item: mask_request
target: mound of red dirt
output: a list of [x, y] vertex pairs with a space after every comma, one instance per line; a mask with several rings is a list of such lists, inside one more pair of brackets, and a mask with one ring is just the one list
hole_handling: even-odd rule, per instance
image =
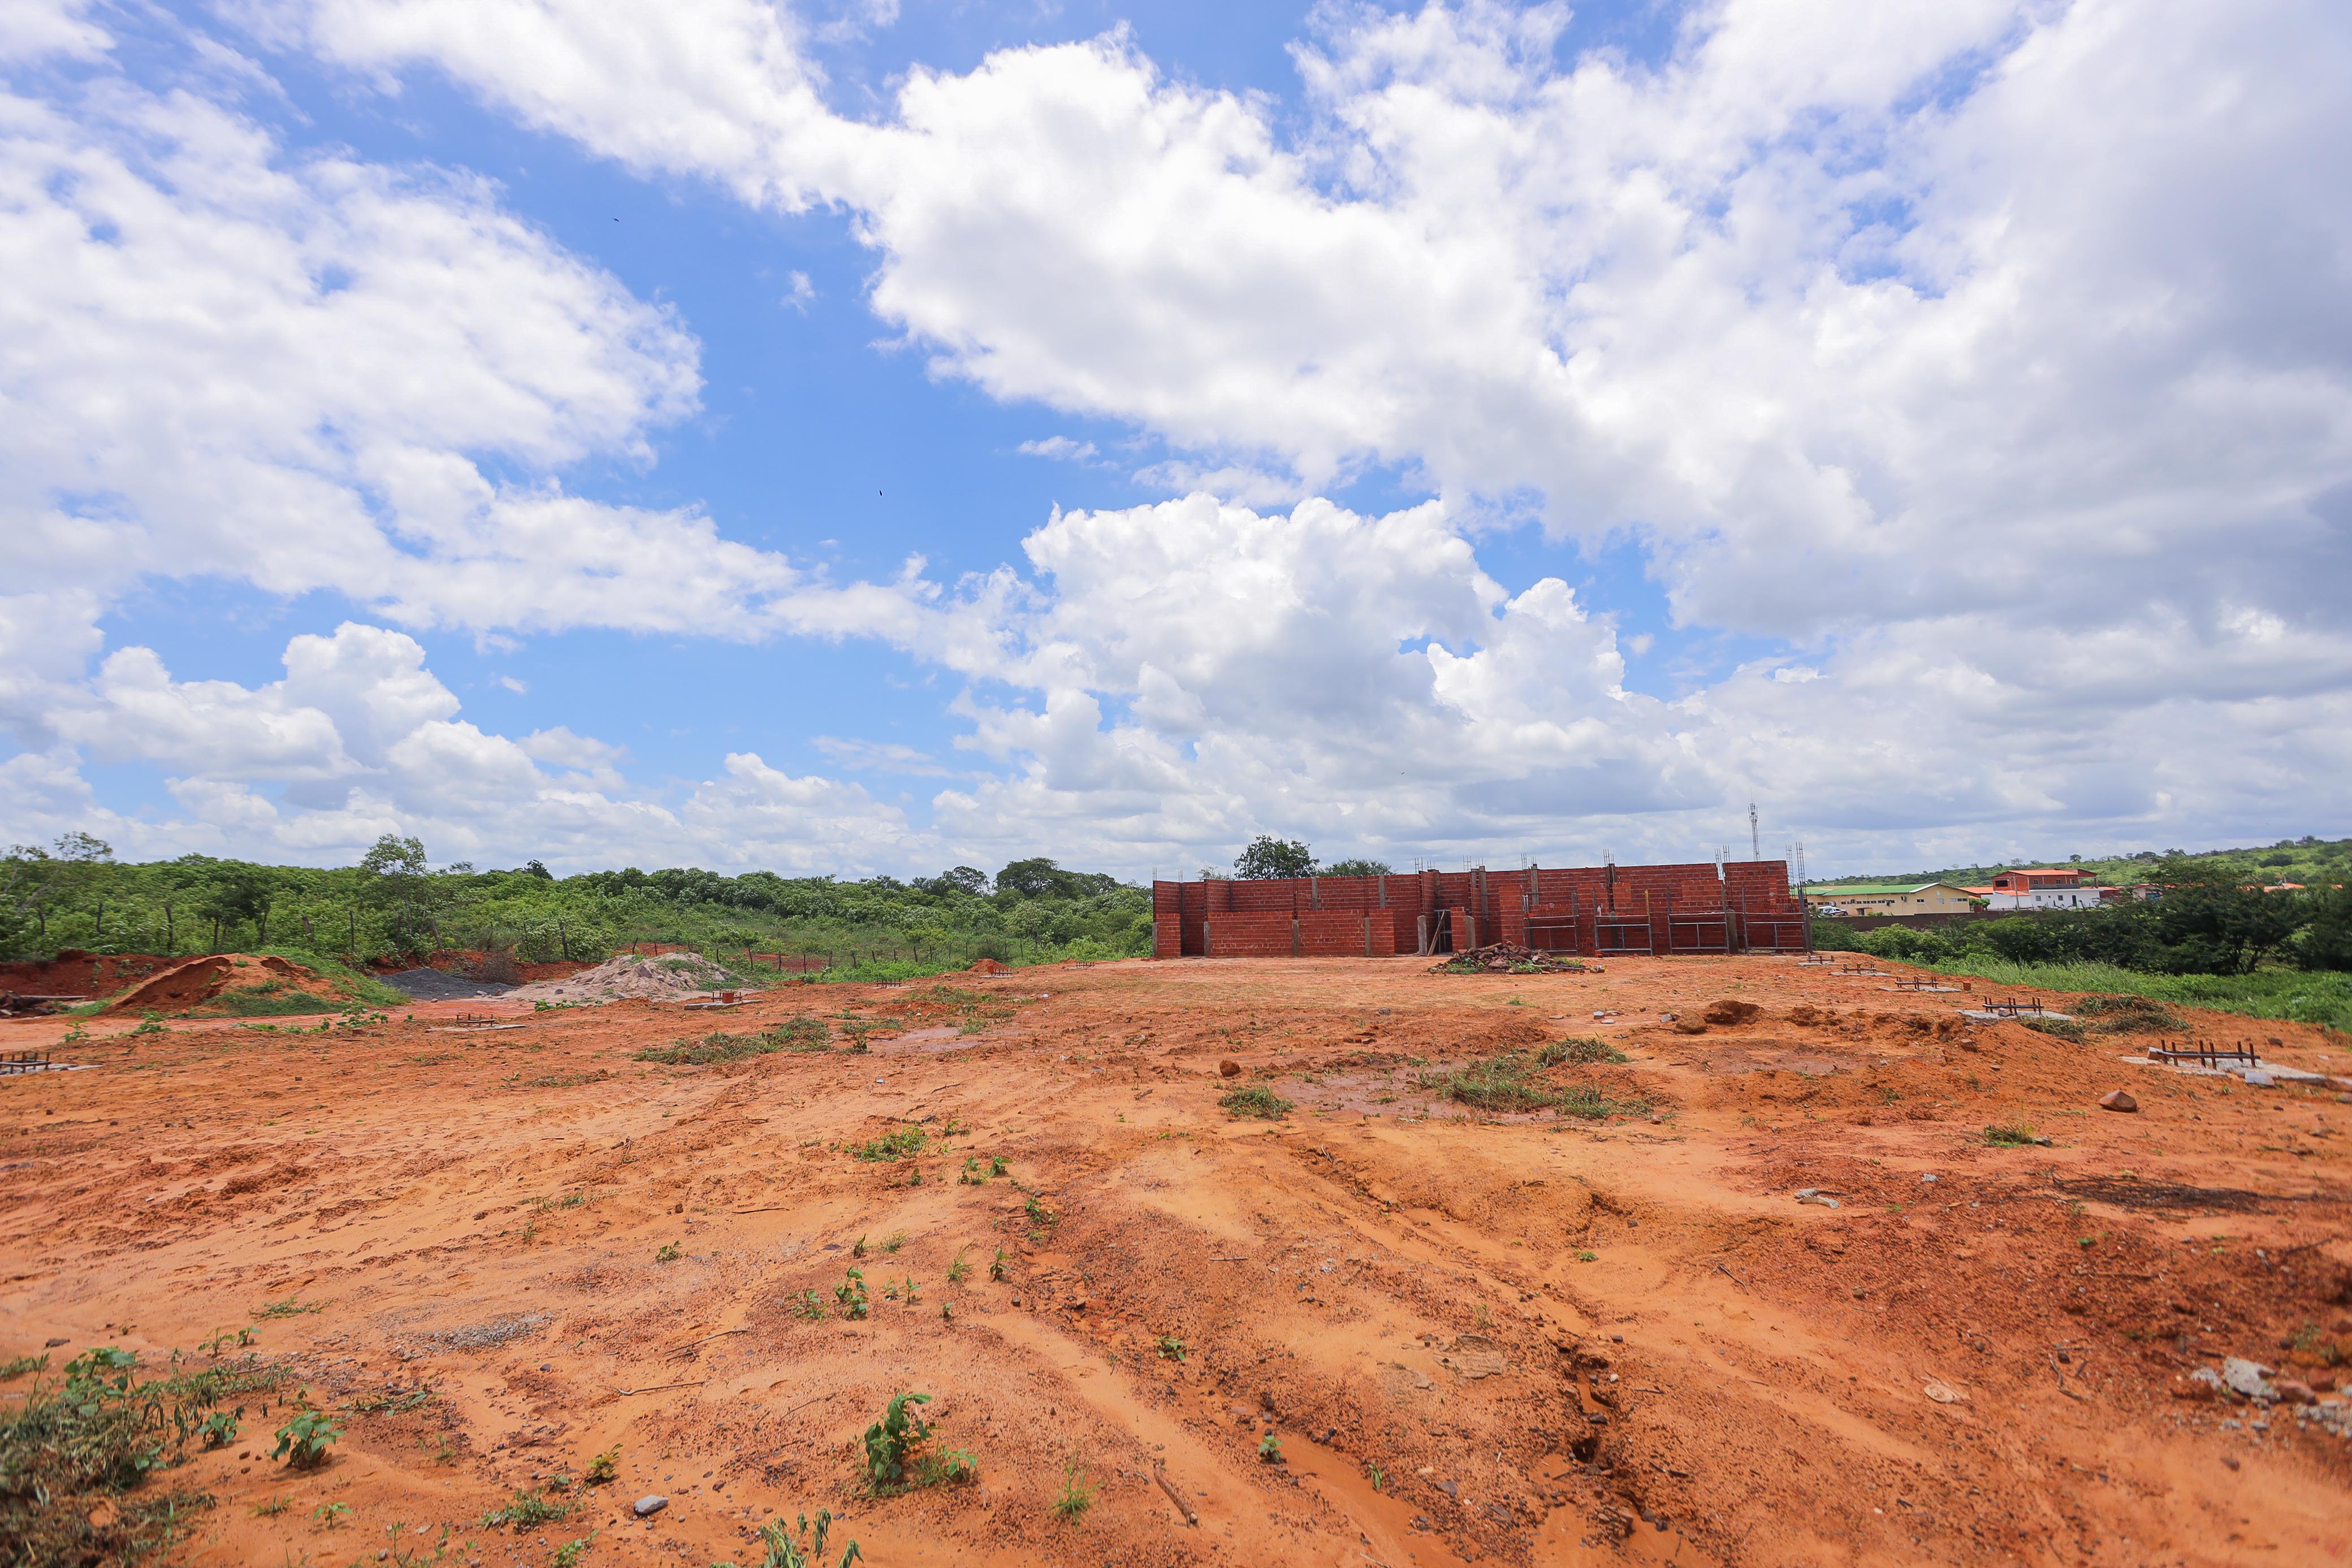
[[301, 966], [276, 956], [222, 954], [184, 961], [154, 976], [110, 1005], [109, 1012], [183, 1011], [214, 1000], [226, 991], [248, 988], [274, 981], [280, 989], [297, 989], [340, 1001], [346, 999], [336, 984]]
[[982, 957], [974, 961], [968, 968], [967, 973], [988, 975], [1010, 973], [1012, 967], [992, 958]]

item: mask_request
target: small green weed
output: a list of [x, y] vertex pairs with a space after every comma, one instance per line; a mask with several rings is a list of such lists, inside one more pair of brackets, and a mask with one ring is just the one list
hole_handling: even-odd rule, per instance
[[610, 1483], [617, 1478], [617, 1462], [621, 1449], [615, 1446], [593, 1457], [583, 1475], [583, 1484], [592, 1486]]
[[788, 1310], [791, 1316], [806, 1321], [821, 1321], [827, 1313], [822, 1299], [814, 1289], [804, 1289], [790, 1300]]
[[352, 1513], [350, 1505], [338, 1501], [324, 1502], [312, 1510], [310, 1517], [313, 1527], [322, 1529], [333, 1529]]
[[30, 1354], [15, 1357], [0, 1364], [0, 1383], [12, 1382], [29, 1374], [38, 1373], [46, 1370], [50, 1358], [47, 1354], [37, 1355]]
[[1052, 1507], [1054, 1516], [1064, 1523], [1076, 1524], [1090, 1510], [1096, 1500], [1096, 1487], [1087, 1479], [1083, 1469], [1076, 1458], [1066, 1461], [1063, 1486]]
[[1181, 1363], [1185, 1360], [1185, 1345], [1183, 1341], [1172, 1335], [1163, 1334], [1158, 1337], [1155, 1343], [1157, 1351], [1161, 1357]]
[[256, 1322], [287, 1318], [324, 1312], [327, 1302], [304, 1303], [293, 1296], [282, 1301], [267, 1304], [253, 1314]]
[[[805, 1515], [797, 1516], [797, 1529], [788, 1535], [780, 1519], [761, 1528], [758, 1535], [766, 1551], [762, 1560], [753, 1568], [825, 1568], [831, 1517], [829, 1511], [820, 1508], [813, 1528]], [[863, 1561], [857, 1543], [850, 1541], [832, 1568], [849, 1568], [852, 1563]], [[735, 1568], [734, 1564], [715, 1564], [713, 1568]]]
[[2037, 1134], [2030, 1124], [2021, 1121], [2009, 1124], [1988, 1124], [1983, 1130], [1983, 1142], [1991, 1146], [2009, 1147], [2049, 1145], [2049, 1139]]
[[675, 1243], [665, 1243], [657, 1249], [655, 1260], [658, 1263], [665, 1263], [678, 1260], [682, 1255], [680, 1248]]
[[835, 1288], [834, 1294], [837, 1308], [842, 1317], [848, 1320], [862, 1320], [869, 1316], [869, 1303], [867, 1289], [861, 1270], [852, 1268], [846, 1271], [845, 1281]]
[[323, 1412], [307, 1409], [298, 1414], [276, 1432], [278, 1442], [271, 1458], [284, 1461], [290, 1469], [312, 1469], [323, 1465], [329, 1456], [329, 1448], [343, 1435], [343, 1429]]
[[929, 1142], [928, 1135], [921, 1127], [910, 1124], [860, 1145], [853, 1145], [848, 1152], [859, 1161], [886, 1163], [913, 1158], [924, 1151]]
[[554, 1568], [577, 1568], [594, 1541], [597, 1532], [593, 1531], [589, 1535], [569, 1542], [556, 1552], [551, 1561]]
[[1258, 1457], [1262, 1462], [1272, 1464], [1285, 1463], [1280, 1438], [1270, 1431], [1264, 1436], [1258, 1448]]
[[256, 1505], [249, 1511], [253, 1515], [263, 1517], [273, 1517], [285, 1513], [293, 1506], [290, 1497], [280, 1495]]
[[914, 1448], [929, 1437], [929, 1427], [908, 1406], [929, 1403], [929, 1395], [904, 1391], [891, 1397], [882, 1418], [867, 1429], [864, 1441], [869, 1490], [877, 1495], [887, 1495], [905, 1489], [909, 1457]]
[[562, 1521], [571, 1511], [572, 1505], [549, 1500], [537, 1492], [518, 1489], [506, 1506], [485, 1512], [480, 1522], [487, 1528], [510, 1528], [519, 1531], [535, 1527], [542, 1523]]
[[894, 1233], [882, 1241], [882, 1249], [886, 1254], [895, 1255], [903, 1248], [908, 1239], [908, 1234], [902, 1231]]
[[970, 1248], [966, 1246], [959, 1249], [945, 1270], [946, 1278], [950, 1284], [961, 1285], [968, 1278], [971, 1269], [968, 1258]]
[[1005, 1279], [1008, 1256], [1002, 1249], [996, 1249], [989, 1265], [989, 1277], [992, 1281], [1003, 1282]]

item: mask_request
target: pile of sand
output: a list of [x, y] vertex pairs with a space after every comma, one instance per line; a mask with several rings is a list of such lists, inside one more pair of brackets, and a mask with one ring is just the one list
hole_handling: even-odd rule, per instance
[[728, 985], [724, 973], [709, 960], [688, 951], [656, 956], [624, 955], [564, 978], [525, 985], [505, 992], [505, 999], [519, 1001], [604, 1001], [632, 998], [659, 1000], [686, 998], [713, 991]]

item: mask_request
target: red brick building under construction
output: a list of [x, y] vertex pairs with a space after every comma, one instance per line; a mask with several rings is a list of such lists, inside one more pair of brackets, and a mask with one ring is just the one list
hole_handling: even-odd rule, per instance
[[1738, 862], [1399, 873], [1377, 876], [1153, 883], [1154, 957], [1383, 956], [1461, 951], [1504, 941], [1554, 953], [1591, 956], [1800, 950], [1807, 945], [1804, 914], [1790, 894], [1785, 861]]

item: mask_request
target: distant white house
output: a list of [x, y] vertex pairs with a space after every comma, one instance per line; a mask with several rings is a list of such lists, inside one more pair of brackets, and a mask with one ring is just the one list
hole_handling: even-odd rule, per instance
[[2084, 883], [2080, 869], [2043, 867], [1998, 873], [1989, 884], [1966, 890], [1973, 896], [1981, 899], [1989, 910], [2026, 910], [2086, 908], [2121, 900], [2130, 895], [2124, 890]]

